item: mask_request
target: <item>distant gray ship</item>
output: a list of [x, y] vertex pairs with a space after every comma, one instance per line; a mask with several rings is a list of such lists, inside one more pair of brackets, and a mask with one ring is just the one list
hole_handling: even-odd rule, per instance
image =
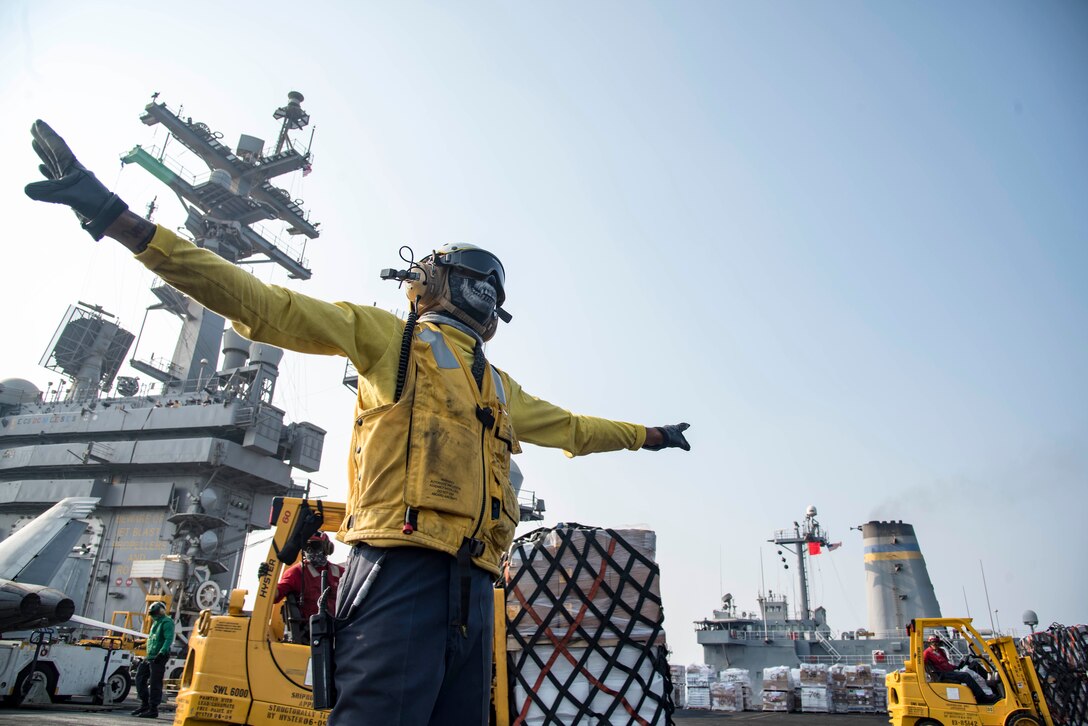
[[719, 671], [730, 667], [751, 670], [754, 690], [759, 691], [762, 670], [777, 666], [799, 667], [801, 663], [854, 664], [865, 663], [892, 671], [900, 667], [908, 655], [909, 643], [905, 628], [913, 618], [942, 616], [912, 524], [872, 521], [862, 525], [868, 598], [868, 628], [835, 635], [828, 624], [824, 607], [810, 609], [807, 570], [807, 557], [836, 547], [816, 519], [816, 507], [809, 507], [803, 522], [795, 523], [793, 529], [777, 531], [771, 541], [778, 546], [779, 556], [786, 552], [796, 557], [800, 598], [800, 617], [791, 617], [786, 596], [770, 592], [758, 595], [759, 613], [738, 613], [732, 594], [724, 595], [721, 609], [714, 610], [711, 618], [695, 622], [697, 642], [703, 646], [704, 662]]
[[[64, 561], [49, 584], [74, 599], [76, 614], [109, 622], [116, 614], [143, 613], [147, 596], [164, 596], [178, 627], [182, 648], [200, 609], [218, 609], [238, 580], [247, 533], [267, 528], [271, 501], [274, 496], [303, 496], [308, 488], [292, 479], [293, 469], [310, 474], [320, 466], [325, 431], [310, 422], [287, 423], [285, 411], [273, 405], [282, 350], [246, 340], [226, 327], [223, 319], [161, 282], [151, 289], [156, 299], [144, 319], [174, 317], [181, 325], [171, 359], [128, 357], [136, 337], [100, 307], [83, 303], [71, 306], [41, 362], [61, 378], [42, 389], [25, 379], [0, 380], [0, 540], [66, 496], [99, 498], [75, 549], [53, 554]], [[269, 182], [276, 176], [309, 168], [311, 156], [289, 136], [308, 125], [301, 94], [293, 93], [273, 117], [282, 122], [275, 144], [244, 134], [233, 151], [206, 125], [177, 115], [153, 97], [141, 118], [146, 125], [163, 124], [176, 144], [202, 160], [210, 170], [195, 177], [161, 150], [136, 147], [122, 158], [144, 168], [174, 191], [189, 211], [185, 226], [196, 242], [233, 262], [275, 262], [296, 278], [310, 278], [303, 256], [251, 226], [258, 222], [282, 222], [288, 238], [315, 239], [319, 232], [297, 200]], [[130, 366], [151, 380], [117, 375], [126, 357]]]

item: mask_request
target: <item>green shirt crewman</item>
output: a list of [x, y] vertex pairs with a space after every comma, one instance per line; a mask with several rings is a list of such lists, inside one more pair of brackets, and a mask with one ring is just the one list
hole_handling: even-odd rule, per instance
[[146, 654], [144, 660], [138, 666], [135, 680], [140, 704], [136, 709], [131, 714], [143, 718], [157, 718], [159, 705], [162, 699], [162, 689], [166, 665], [175, 634], [175, 623], [166, 613], [166, 606], [162, 601], [156, 601], [149, 607], [149, 615], [152, 622], [146, 642]]

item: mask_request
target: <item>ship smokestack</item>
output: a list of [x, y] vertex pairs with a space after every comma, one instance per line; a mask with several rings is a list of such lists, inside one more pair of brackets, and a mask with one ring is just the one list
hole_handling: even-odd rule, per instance
[[912, 619], [941, 617], [940, 608], [912, 525], [899, 522], [870, 521], [862, 526], [864, 542], [864, 561], [867, 578], [868, 604], [868, 630], [880, 634], [895, 631], [901, 632]]
[[230, 327], [223, 331], [222, 342], [222, 351], [223, 355], [222, 370], [230, 370], [244, 366], [249, 355], [250, 341], [239, 334]]

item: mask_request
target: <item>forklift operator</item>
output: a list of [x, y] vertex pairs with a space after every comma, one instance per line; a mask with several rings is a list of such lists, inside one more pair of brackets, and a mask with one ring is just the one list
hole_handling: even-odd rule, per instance
[[344, 302], [330, 303], [265, 283], [224, 259], [136, 215], [77, 161], [65, 141], [40, 120], [31, 129], [44, 180], [26, 186], [32, 199], [69, 206], [94, 240], [108, 235], [132, 251], [140, 262], [174, 287], [229, 320], [247, 338], [299, 352], [348, 357], [360, 373], [350, 456], [346, 516], [337, 538], [352, 547], [338, 593], [333, 650], [336, 696], [329, 726], [481, 726], [488, 722], [493, 622], [493, 582], [499, 575], [499, 560], [512, 541], [521, 510], [509, 478], [511, 455], [521, 452], [521, 442], [562, 449], [569, 456], [620, 450], [690, 448], [684, 434], [688, 423], [652, 427], [576, 414], [527, 393], [509, 374], [487, 363], [482, 346], [510, 316], [505, 312], [505, 271], [497, 256], [471, 245], [448, 245], [409, 265], [403, 276], [411, 310], [407, 322], [380, 308]]
[[[329, 611], [334, 612], [338, 585], [344, 569], [340, 566], [327, 560], [333, 551], [333, 546], [327, 534], [318, 531], [305, 544], [301, 553], [301, 562], [296, 562], [284, 570], [276, 587], [274, 602], [278, 603], [288, 596], [294, 595], [297, 599], [301, 621], [301, 629], [306, 638], [300, 642], [307, 642], [310, 618], [318, 613], [322, 593], [321, 584], [321, 576], [325, 573], [327, 580], [327, 591], [326, 598]], [[262, 563], [261, 568], [267, 567], [266, 563]]]
[[977, 702], [981, 704], [990, 702], [994, 695], [993, 691], [979, 674], [967, 668], [958, 668], [950, 663], [941, 644], [941, 638], [935, 634], [926, 639], [928, 645], [923, 654], [923, 658], [926, 670], [930, 672], [937, 681], [955, 683], [967, 686], [973, 693]]

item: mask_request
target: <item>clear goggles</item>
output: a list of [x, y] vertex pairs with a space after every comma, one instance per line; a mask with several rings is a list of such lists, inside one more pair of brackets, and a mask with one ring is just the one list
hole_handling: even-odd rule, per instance
[[499, 304], [503, 303], [505, 296], [505, 273], [501, 262], [492, 253], [477, 249], [463, 249], [441, 254], [436, 257], [436, 265], [455, 267], [460, 271], [469, 276], [483, 280], [494, 275], [497, 281]]

